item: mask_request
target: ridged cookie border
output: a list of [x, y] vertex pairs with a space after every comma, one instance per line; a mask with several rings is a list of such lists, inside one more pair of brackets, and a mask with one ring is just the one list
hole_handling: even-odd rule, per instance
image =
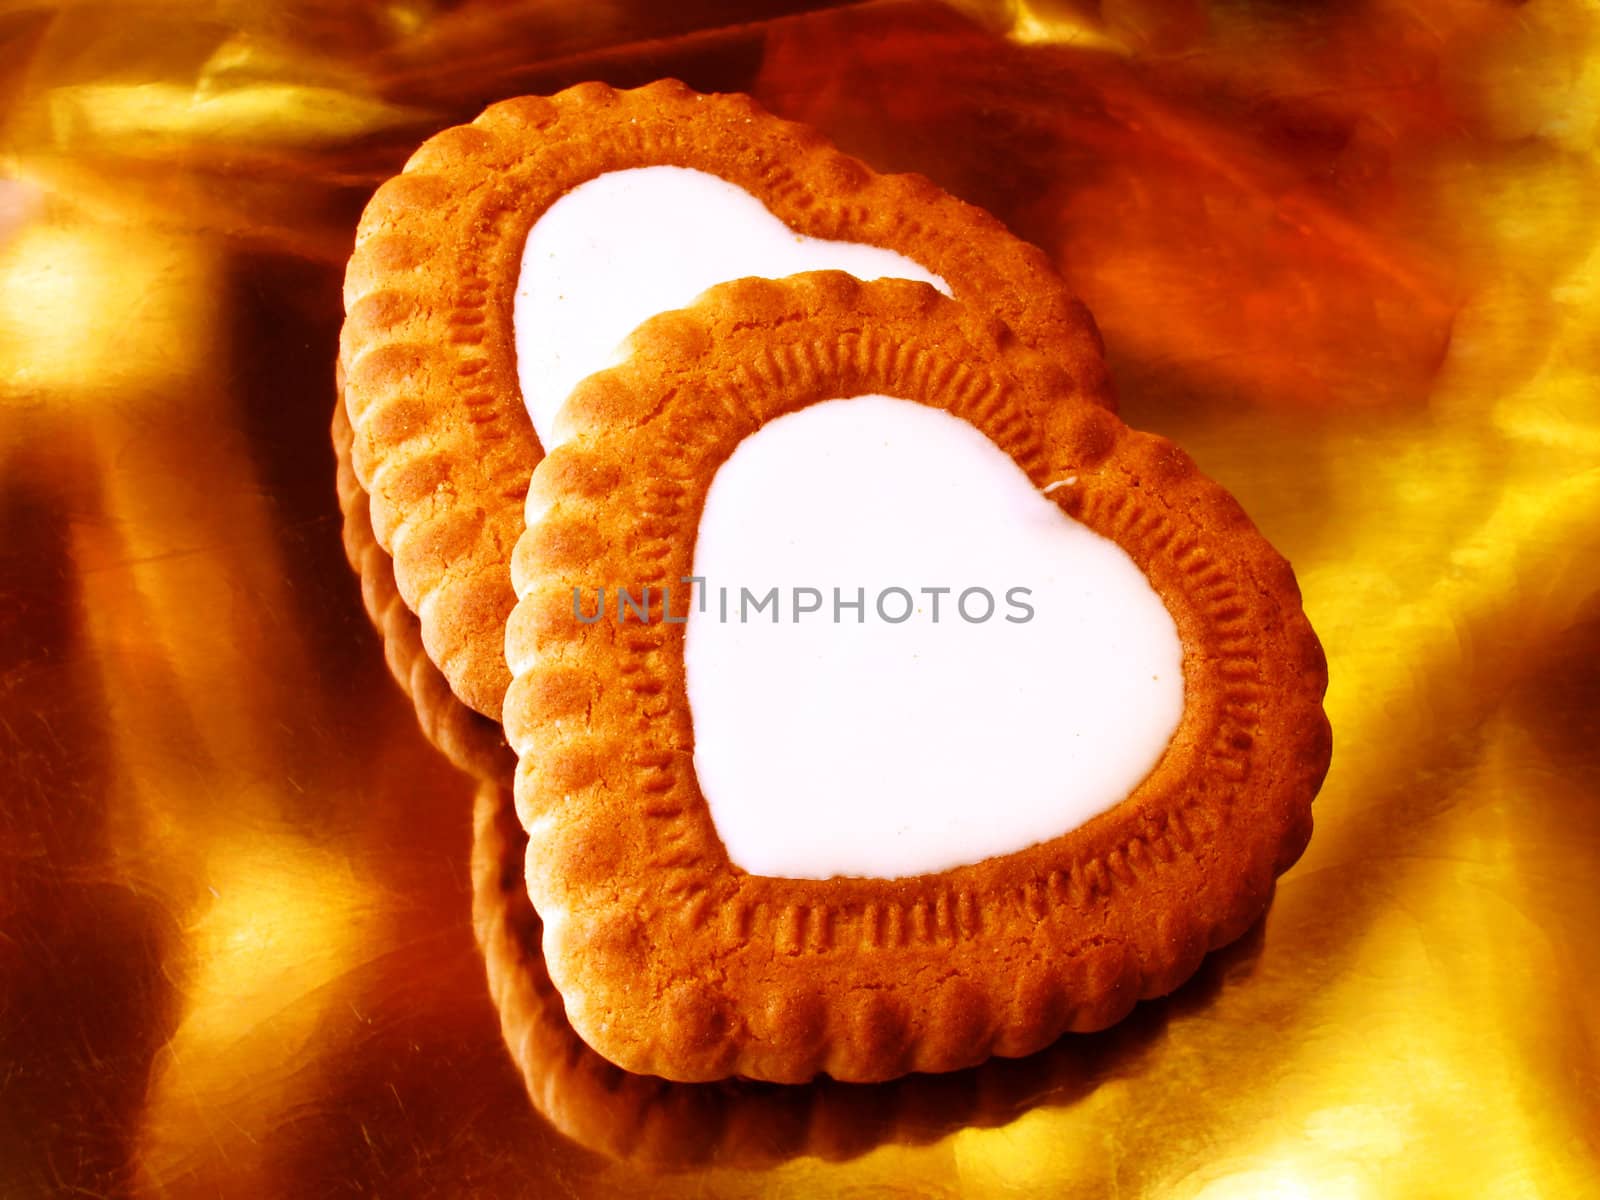
[[715, 172], [749, 190], [797, 232], [873, 243], [907, 253], [944, 277], [956, 292], [1003, 316], [1028, 343], [1048, 347], [1069, 375], [1058, 397], [1110, 405], [1110, 393], [1097, 332], [1083, 305], [1069, 295], [1042, 252], [1010, 235], [992, 216], [948, 195], [918, 175], [878, 175], [804, 126], [780, 120], [741, 95], [701, 95], [671, 79], [626, 92], [591, 82], [547, 98], [526, 97], [494, 104], [469, 125], [449, 128], [424, 143], [399, 175], [379, 187], [361, 218], [344, 285], [346, 316], [340, 345], [357, 478], [369, 496], [376, 540], [392, 556], [403, 601], [420, 617], [424, 645], [459, 697], [479, 712], [498, 719], [507, 683], [502, 627], [515, 601], [505, 566], [521, 529], [521, 499], [541, 452], [523, 407], [515, 369], [512, 308], [526, 232], [547, 207], [575, 185], [607, 171], [652, 164], [692, 166]]
[[[1231, 498], [1167, 440], [1133, 431], [1101, 408], [1050, 405], [1031, 352], [1004, 327], [919, 285], [820, 273], [778, 283], [748, 280], [714, 289], [693, 309], [656, 318], [635, 334], [629, 361], [582, 384], [565, 407], [566, 438], [535, 472], [512, 574], [520, 601], [506, 633], [514, 682], [506, 703], [506, 734], [520, 757], [515, 796], [530, 836], [527, 883], [544, 922], [546, 959], [576, 1029], [600, 1052], [628, 1069], [693, 1081], [735, 1074], [788, 1082], [823, 1073], [853, 1081], [964, 1067], [992, 1054], [1027, 1054], [1069, 1029], [1099, 1029], [1191, 975], [1206, 951], [1236, 938], [1264, 909], [1275, 877], [1296, 859], [1310, 834], [1310, 803], [1329, 762], [1325, 658], [1301, 610], [1293, 573]], [[1166, 756], [1127, 801], [1075, 831], [1019, 853], [916, 879], [806, 881], [751, 876], [729, 865], [692, 772], [692, 731], [682, 675], [681, 624], [581, 624], [572, 617], [573, 587], [664, 585], [689, 575], [701, 505], [715, 469], [763, 421], [821, 399], [882, 392], [950, 410], [988, 434], [1069, 514], [1124, 546], [1169, 605], [1185, 649], [1186, 710]]]
[[1083, 1086], [1091, 1074], [1075, 1055], [1037, 1065], [1038, 1069], [1014, 1073], [992, 1062], [979, 1066], [972, 1078], [913, 1076], [879, 1085], [846, 1085], [823, 1079], [804, 1086], [777, 1088], [736, 1080], [719, 1083], [678, 1083], [623, 1071], [584, 1044], [566, 1019], [562, 998], [550, 980], [540, 948], [541, 923], [528, 897], [523, 876], [526, 840], [508, 789], [485, 783], [475, 797], [471, 864], [474, 934], [484, 958], [487, 985], [499, 1017], [502, 1035], [535, 1109], [566, 1137], [611, 1159], [674, 1172], [707, 1164], [744, 1169], [773, 1166], [803, 1155], [839, 1163], [887, 1145], [925, 1145], [963, 1128], [986, 1128], [1008, 1123], [1040, 1103], [1043, 1096]]
[[363, 608], [383, 644], [385, 661], [393, 679], [413, 705], [423, 735], [456, 768], [476, 780], [510, 785], [516, 762], [499, 725], [464, 705], [453, 693], [445, 679], [423, 650], [419, 622], [399, 595], [390, 558], [376, 542], [368, 510], [368, 497], [357, 480], [350, 459], [352, 434], [341, 397], [335, 407], [329, 431], [336, 458], [336, 488], [342, 515], [341, 538], [347, 561], [360, 579]]

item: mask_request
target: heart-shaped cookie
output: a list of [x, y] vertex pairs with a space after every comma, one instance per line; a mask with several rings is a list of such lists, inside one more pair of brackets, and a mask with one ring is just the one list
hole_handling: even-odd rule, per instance
[[723, 277], [835, 267], [867, 274], [899, 273], [934, 282], [958, 299], [1002, 316], [1025, 344], [1048, 348], [1065, 374], [1053, 400], [1110, 404], [1104, 364], [1092, 322], [1036, 249], [1012, 237], [995, 219], [914, 176], [882, 176], [839, 152], [813, 131], [766, 114], [745, 96], [702, 96], [672, 81], [624, 92], [589, 83], [547, 99], [528, 97], [493, 105], [474, 122], [432, 137], [373, 198], [362, 219], [345, 281], [346, 318], [340, 350], [357, 479], [368, 493], [377, 542], [392, 556], [401, 596], [421, 620], [423, 643], [462, 700], [497, 718], [508, 680], [503, 653], [504, 623], [514, 601], [507, 570], [529, 475], [542, 454], [536, 429], [550, 420], [573, 383], [610, 362], [616, 344], [637, 322], [663, 308], [677, 308]]
[[[546, 962], [574, 1027], [599, 1052], [628, 1069], [674, 1078], [877, 1079], [1031, 1052], [1067, 1030], [1099, 1029], [1189, 976], [1206, 953], [1247, 929], [1309, 837], [1311, 800], [1327, 767], [1326, 666], [1289, 569], [1231, 498], [1167, 440], [1130, 430], [1103, 408], [1056, 401], [1070, 380], [1004, 324], [921, 284], [821, 274], [726, 284], [635, 332], [622, 365], [586, 379], [561, 410], [552, 450], [533, 475], [512, 573], [519, 601], [507, 628], [506, 734], [520, 758], [515, 797], [529, 835], [528, 886], [544, 927]], [[811, 656], [774, 654], [788, 677], [753, 682], [741, 716], [738, 684], [709, 700], [703, 684], [737, 665], [738, 651], [702, 653], [723, 625], [771, 620], [763, 587], [740, 586], [727, 614], [701, 548], [732, 576], [768, 537], [784, 544], [762, 570], [809, 555], [871, 569], [899, 507], [933, 505], [930, 485], [1005, 494], [968, 497], [974, 511], [1040, 527], [1047, 564], [1002, 554], [1004, 567], [1068, 582], [1020, 597], [1052, 619], [968, 621], [959, 592], [1011, 583], [1009, 577], [895, 579], [912, 603], [922, 587], [952, 587], [957, 623], [915, 627], [930, 655], [944, 633], [1036, 638], [1033, 655], [1004, 647], [1015, 690], [985, 667], [981, 640], [959, 655], [1021, 732], [945, 694], [909, 724], [858, 704], [847, 722], [818, 723], [812, 710], [897, 670], [900, 702], [916, 697], [915, 653], [878, 653], [911, 627], [899, 594], [852, 650], [826, 640], [868, 627], [848, 620], [812, 628]], [[875, 431], [879, 464], [928, 444], [936, 483], [896, 482], [873, 492], [803, 439], [769, 462], [753, 450], [786, 424], [863, 410], [925, 408], [903, 446]], [[774, 579], [779, 625], [814, 615], [808, 579]], [[858, 520], [812, 521], [835, 484], [848, 493]], [[892, 590], [863, 578], [863, 609]], [[758, 827], [766, 803], [776, 832]]]
[[960, 1128], [997, 1126], [1018, 1118], [1046, 1096], [1081, 1088], [1097, 1076], [1096, 1060], [1141, 1046], [1151, 1031], [1134, 1031], [1127, 1042], [1097, 1043], [1088, 1059], [1076, 1052], [1042, 1056], [1026, 1064], [990, 1063], [976, 1076], [911, 1077], [875, 1089], [821, 1082], [811, 1087], [777, 1089], [754, 1083], [711, 1085], [678, 1084], [624, 1072], [583, 1044], [566, 1019], [562, 998], [548, 979], [540, 946], [542, 928], [524, 884], [527, 839], [511, 798], [515, 764], [498, 725], [462, 705], [422, 650], [417, 621], [396, 593], [391, 566], [372, 535], [366, 501], [349, 464], [350, 432], [341, 406], [333, 417], [345, 550], [362, 580], [363, 598], [397, 683], [413, 702], [421, 731], [459, 770], [477, 780], [471, 861], [473, 926], [504, 1039], [538, 1113], [568, 1137], [600, 1155], [669, 1171], [710, 1163], [743, 1168], [774, 1165], [802, 1155], [840, 1162], [888, 1144], [924, 1144]]

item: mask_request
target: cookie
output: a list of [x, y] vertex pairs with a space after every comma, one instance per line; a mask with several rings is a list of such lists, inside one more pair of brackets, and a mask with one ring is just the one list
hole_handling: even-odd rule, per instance
[[398, 598], [389, 561], [377, 545], [349, 461], [350, 432], [341, 405], [332, 419], [345, 547], [393, 676], [413, 703], [424, 735], [456, 768], [477, 781], [471, 862], [473, 928], [505, 1042], [536, 1110], [568, 1138], [605, 1157], [664, 1170], [685, 1170], [711, 1163], [745, 1169], [779, 1164], [800, 1156], [843, 1162], [889, 1144], [921, 1146], [961, 1129], [1006, 1125], [1048, 1097], [1054, 1104], [1089, 1087], [1105, 1068], [1144, 1048], [1150, 1031], [1087, 1047], [1064, 1047], [1021, 1063], [986, 1063], [973, 1075], [913, 1077], [869, 1089], [825, 1080], [803, 1088], [776, 1088], [737, 1080], [711, 1084], [682, 1084], [625, 1072], [587, 1047], [566, 1019], [562, 999], [551, 983], [540, 950], [542, 927], [524, 882], [527, 837], [516, 816], [512, 795], [514, 763], [499, 726], [462, 705], [422, 650], [417, 620]]
[[839, 152], [812, 130], [769, 116], [743, 95], [699, 95], [670, 80], [627, 92], [587, 83], [550, 98], [522, 98], [493, 105], [470, 125], [448, 129], [422, 145], [399, 176], [379, 187], [361, 220], [345, 283], [346, 314], [340, 350], [358, 481], [369, 494], [377, 542], [392, 556], [400, 595], [421, 621], [424, 645], [459, 697], [479, 712], [498, 718], [507, 682], [502, 628], [514, 601], [505, 564], [521, 529], [521, 506], [529, 475], [542, 454], [537, 427], [547, 425], [573, 383], [609, 362], [613, 347], [644, 317], [688, 303], [705, 287], [728, 277], [834, 267], [870, 274], [906, 272], [1006, 320], [1026, 344], [1048, 347], [1066, 377], [1055, 399], [1110, 404], [1098, 333], [1038, 250], [1017, 240], [989, 215], [947, 195], [919, 176], [882, 176]]
[[[555, 445], [533, 475], [512, 574], [519, 601], [507, 627], [506, 735], [519, 757], [515, 799], [529, 838], [526, 880], [543, 924], [546, 963], [576, 1031], [621, 1067], [673, 1079], [878, 1080], [1033, 1052], [1067, 1030], [1097, 1030], [1178, 984], [1255, 920], [1310, 836], [1312, 799], [1329, 763], [1325, 657], [1302, 611], [1293, 573], [1229, 495], [1168, 440], [1129, 429], [1102, 407], [1054, 402], [1060, 381], [1006, 324], [919, 284], [819, 272], [782, 281], [739, 280], [637, 330], [621, 365], [586, 379], [562, 409]], [[873, 586], [819, 600], [821, 578], [782, 577], [783, 564], [837, 562]], [[778, 575], [739, 579], [742, 561]], [[945, 624], [927, 611], [944, 588]], [[901, 576], [866, 578], [882, 562]]]

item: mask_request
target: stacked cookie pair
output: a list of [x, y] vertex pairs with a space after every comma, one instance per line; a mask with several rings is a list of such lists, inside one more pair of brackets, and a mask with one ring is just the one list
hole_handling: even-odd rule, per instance
[[575, 1030], [623, 1068], [679, 1079], [879, 1079], [1031, 1052], [1063, 1033], [1112, 1024], [1141, 997], [1166, 993], [1253, 921], [1310, 834], [1310, 803], [1328, 762], [1324, 664], [1289, 570], [1227, 494], [1166, 440], [1128, 429], [1114, 416], [1094, 326], [1039, 255], [986, 215], [916, 178], [881, 176], [741, 97], [704, 96], [668, 82], [626, 93], [597, 85], [501, 104], [429, 141], [368, 206], [348, 273], [340, 366], [352, 475], [345, 506], [365, 505], [406, 614], [455, 697], [504, 729], [517, 758], [516, 799], [547, 968]]

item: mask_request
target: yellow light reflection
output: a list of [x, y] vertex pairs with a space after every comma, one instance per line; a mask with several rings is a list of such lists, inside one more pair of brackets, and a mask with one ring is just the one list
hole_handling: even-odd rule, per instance
[[1077, 16], [1058, 14], [1043, 15], [1027, 0], [1019, 0], [1008, 33], [1011, 40], [1023, 45], [1060, 44], [1084, 50], [1100, 50], [1125, 54], [1128, 48], [1122, 40], [1104, 29]]
[[173, 382], [191, 376], [211, 353], [217, 277], [213, 260], [194, 239], [77, 221], [43, 219], [24, 224], [9, 244], [0, 244], [0, 345], [5, 346], [0, 402], [46, 398], [99, 397], [120, 390]]
[[248, 835], [219, 845], [204, 866], [205, 887], [210, 897], [185, 933], [198, 968], [184, 988], [189, 1002], [185, 1017], [169, 1048], [173, 1056], [193, 1063], [207, 1061], [272, 1021], [282, 1035], [285, 1020], [306, 1031], [321, 1006], [316, 994], [360, 958], [356, 946], [381, 914], [369, 883], [358, 877], [348, 859], [288, 834], [275, 836], [252, 829]]
[[1068, 1110], [1039, 1108], [998, 1129], [962, 1131], [951, 1142], [964, 1195], [1001, 1196], [1042, 1200], [1057, 1197], [1068, 1200], [1114, 1194], [1118, 1137], [1127, 1133], [1126, 1086], [1109, 1080]]
[[165, 137], [267, 146], [279, 145], [314, 146], [339, 143], [387, 126], [417, 120], [418, 112], [353, 95], [341, 88], [305, 84], [243, 83], [209, 94], [197, 93], [195, 87], [151, 82], [135, 86], [103, 84], [64, 87], [51, 93], [47, 118], [60, 143], [70, 147], [88, 143], [113, 144], [130, 151]]
[[312, 1044], [329, 1012], [347, 1008], [350, 1000], [337, 985], [366, 959], [362, 948], [380, 944], [385, 905], [346, 858], [297, 836], [256, 833], [216, 843], [198, 863], [209, 895], [184, 933], [191, 969], [177, 979], [184, 1009], [180, 1024], [153, 1063], [139, 1142], [141, 1174], [145, 1184], [160, 1192], [182, 1178], [197, 1139], [218, 1149], [234, 1179], [260, 1179], [272, 1164], [271, 1147], [249, 1133], [267, 1113], [287, 1117], [314, 1096], [318, 1081]]
[[1297, 1159], [1286, 1163], [1250, 1166], [1211, 1181], [1189, 1194], [1193, 1200], [1365, 1200], [1378, 1194], [1374, 1189], [1377, 1181], [1347, 1166], [1337, 1167]]

